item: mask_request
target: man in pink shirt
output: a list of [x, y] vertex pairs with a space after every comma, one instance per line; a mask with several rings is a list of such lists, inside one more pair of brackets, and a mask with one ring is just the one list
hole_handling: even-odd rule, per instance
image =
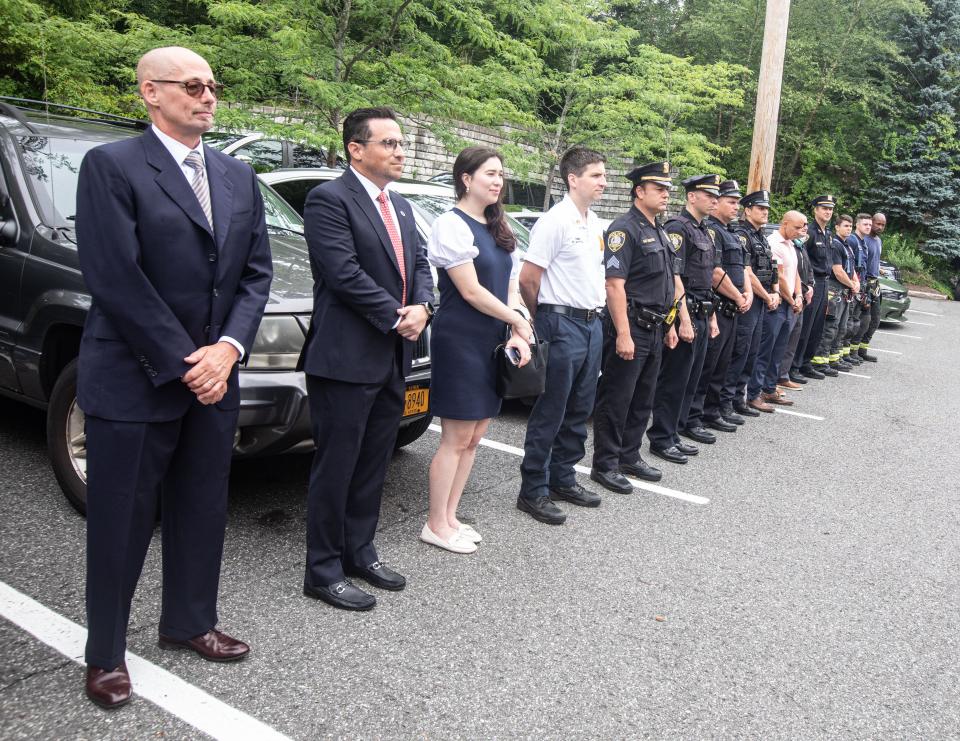
[[792, 330], [804, 304], [801, 284], [798, 273], [798, 259], [792, 240], [798, 236], [806, 224], [806, 217], [798, 211], [788, 211], [782, 218], [779, 230], [768, 236], [768, 241], [779, 267], [778, 290], [781, 300], [779, 305], [765, 314], [763, 337], [754, 372], [747, 389], [748, 404], [758, 411], [773, 412], [771, 404], [789, 406], [794, 404], [777, 391], [778, 369]]

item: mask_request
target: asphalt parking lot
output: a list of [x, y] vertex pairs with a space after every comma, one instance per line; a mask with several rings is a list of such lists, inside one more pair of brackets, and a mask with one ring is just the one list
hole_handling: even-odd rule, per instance
[[343, 613], [301, 595], [308, 457], [287, 457], [235, 463], [220, 599], [221, 627], [254, 647], [249, 659], [236, 665], [218, 665], [156, 647], [160, 589], [158, 538], [151, 549], [134, 605], [128, 649], [143, 660], [143, 675], [131, 668], [136, 689], [149, 693], [116, 712], [101, 712], [82, 695], [83, 667], [10, 619], [19, 594], [42, 606], [25, 618], [64, 638], [83, 624], [84, 522], [63, 499], [47, 461], [41, 412], [0, 399], [0, 604], [0, 702], [0, 739], [28, 738], [229, 738], [404, 738], [845, 737], [943, 738], [960, 736], [960, 513], [960, 395], [960, 305], [914, 298], [908, 324], [882, 327], [872, 343], [881, 361], [792, 393], [794, 414], [765, 415], [708, 447], [686, 466], [657, 463], [664, 470], [663, 491], [641, 490], [626, 496], [607, 493], [599, 510], [574, 509], [564, 527], [543, 526], [515, 510], [520, 460], [510, 448], [522, 445], [526, 410], [512, 405], [492, 425], [463, 499], [462, 516], [484, 534], [484, 544], [471, 556], [452, 555], [418, 542], [426, 510], [427, 468], [438, 438], [433, 431], [396, 455], [388, 475], [378, 545], [382, 558], [410, 580], [402, 593], [377, 592], [379, 605], [371, 614]]

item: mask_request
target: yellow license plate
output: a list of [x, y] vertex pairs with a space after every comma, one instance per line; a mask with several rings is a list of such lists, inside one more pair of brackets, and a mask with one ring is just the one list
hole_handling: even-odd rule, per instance
[[405, 393], [405, 402], [403, 416], [406, 417], [420, 414], [427, 413], [429, 409], [429, 389], [425, 388], [408, 388]]

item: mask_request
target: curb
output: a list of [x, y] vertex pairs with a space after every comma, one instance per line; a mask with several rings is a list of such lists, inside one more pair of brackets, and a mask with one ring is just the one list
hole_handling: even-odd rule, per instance
[[908, 295], [912, 297], [917, 297], [938, 300], [946, 300], [949, 298], [942, 294], [930, 292], [926, 292], [913, 290], [908, 290]]

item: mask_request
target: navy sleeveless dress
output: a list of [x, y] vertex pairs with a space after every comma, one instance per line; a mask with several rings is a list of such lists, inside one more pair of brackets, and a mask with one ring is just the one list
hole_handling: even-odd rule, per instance
[[[431, 343], [432, 376], [430, 409], [436, 417], [460, 420], [478, 420], [495, 417], [499, 413], [501, 401], [496, 393], [494, 349], [504, 341], [506, 327], [504, 322], [476, 310], [465, 301], [443, 268], [438, 270], [439, 304], [432, 326]], [[499, 247], [485, 225], [458, 209], [453, 209], [469, 226], [479, 253], [473, 260], [479, 283], [504, 303], [508, 300], [509, 284], [513, 263], [512, 255]]]

